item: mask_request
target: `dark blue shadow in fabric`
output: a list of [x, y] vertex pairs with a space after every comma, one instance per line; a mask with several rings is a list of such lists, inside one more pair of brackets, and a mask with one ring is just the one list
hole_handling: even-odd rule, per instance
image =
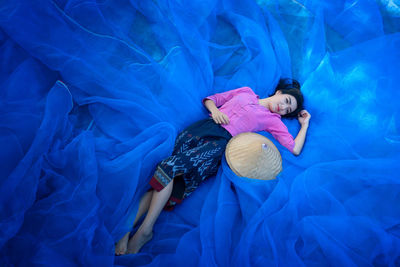
[[[396, 1], [280, 1], [127, 1], [64, 0], [48, 1], [16, 1], [0, 1], [0, 205], [0, 262], [2, 266], [287, 266], [400, 266], [400, 90], [400, 8]], [[283, 159], [283, 172], [274, 181], [258, 181], [237, 177], [223, 160], [217, 175], [209, 179], [186, 200], [172, 211], [162, 213], [155, 226], [153, 239], [136, 255], [114, 256], [114, 245], [132, 226], [141, 196], [150, 188], [148, 184], [157, 163], [170, 154], [177, 134], [186, 126], [209, 115], [200, 102], [205, 96], [247, 85], [263, 98], [272, 93], [280, 77], [293, 77], [301, 82], [307, 110], [313, 115], [302, 155], [296, 157], [277, 143]], [[299, 128], [298, 121], [285, 120], [290, 132], [295, 136]], [[269, 134], [260, 132], [275, 141]]]

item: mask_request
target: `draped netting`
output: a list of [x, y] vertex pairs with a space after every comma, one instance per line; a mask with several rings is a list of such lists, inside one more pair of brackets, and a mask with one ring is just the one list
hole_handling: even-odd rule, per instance
[[[396, 266], [400, 265], [400, 25], [400, 2], [389, 0], [345, 0], [333, 1], [303, 0], [249, 1], [192, 1], [64, 0], [42, 1], [13, 0], [0, 2], [0, 142], [1, 146], [0, 215], [1, 266], [255, 266]], [[283, 159], [283, 171], [275, 181], [257, 181], [237, 177], [229, 168], [224, 159], [216, 177], [211, 178], [172, 212], [163, 212], [155, 226], [153, 239], [136, 255], [114, 257], [114, 243], [129, 230], [138, 209], [139, 199], [149, 188], [148, 182], [157, 163], [171, 153], [177, 133], [190, 124], [208, 115], [200, 100], [205, 96], [247, 85], [263, 98], [271, 94], [280, 77], [293, 77], [301, 82], [308, 110], [313, 115], [302, 155], [295, 157], [277, 143]], [[298, 121], [285, 121], [291, 133], [296, 136], [299, 127]]]

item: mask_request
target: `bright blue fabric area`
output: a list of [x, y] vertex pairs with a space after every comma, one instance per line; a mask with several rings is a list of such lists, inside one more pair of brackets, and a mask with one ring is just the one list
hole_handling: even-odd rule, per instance
[[[302, 266], [395, 266], [400, 264], [400, 50], [400, 8], [396, 1], [279, 1], [98, 1], [90, 0], [20, 1], [0, 1], [0, 142], [1, 146], [0, 215], [0, 265], [91, 266]], [[208, 115], [200, 100], [205, 96], [243, 86], [251, 86], [262, 98], [271, 94], [280, 77], [298, 78], [302, 85], [307, 107], [312, 117], [303, 153], [298, 158], [277, 144], [282, 154], [284, 169], [276, 181], [255, 181], [235, 176], [224, 160], [216, 177], [210, 179], [172, 212], [163, 212], [155, 226], [153, 239], [136, 255], [114, 257], [114, 243], [128, 231], [136, 214], [140, 197], [149, 187], [148, 182], [157, 163], [170, 154], [178, 132], [191, 123]], [[298, 121], [284, 121], [295, 136], [299, 128]]]

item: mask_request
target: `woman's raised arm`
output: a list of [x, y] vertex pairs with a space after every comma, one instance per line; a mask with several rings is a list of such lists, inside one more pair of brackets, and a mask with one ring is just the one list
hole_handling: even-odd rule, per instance
[[303, 110], [299, 112], [298, 120], [301, 125], [301, 128], [295, 139], [295, 145], [293, 150], [293, 154], [297, 156], [298, 155], [301, 153], [305, 140], [309, 124], [309, 119], [310, 121], [311, 115], [305, 110]]

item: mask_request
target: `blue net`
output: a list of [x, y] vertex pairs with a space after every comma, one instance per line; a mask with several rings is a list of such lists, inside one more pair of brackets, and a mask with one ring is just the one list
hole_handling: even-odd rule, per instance
[[[4, 266], [113, 266], [326, 266], [400, 266], [400, 71], [400, 3], [396, 1], [353, 0], [325, 1], [302, 0], [250, 1], [137, 1], [119, 0], [115, 1], [75, 0], [33, 1], [0, 1], [0, 156], [0, 263]], [[209, 115], [200, 100], [205, 96], [247, 85], [263, 98], [272, 93], [280, 77], [292, 77], [301, 81], [306, 107], [312, 116], [305, 146], [301, 155], [296, 157], [277, 143], [283, 159], [283, 171], [275, 181], [258, 181], [237, 177], [229, 168], [224, 158], [217, 175], [206, 182], [172, 212], [162, 212], [155, 226], [153, 239], [136, 255], [114, 256], [114, 245], [132, 226], [141, 197], [150, 187], [148, 183], [157, 164], [171, 153], [177, 133], [190, 124]], [[299, 129], [298, 121], [284, 120], [294, 136]]]

